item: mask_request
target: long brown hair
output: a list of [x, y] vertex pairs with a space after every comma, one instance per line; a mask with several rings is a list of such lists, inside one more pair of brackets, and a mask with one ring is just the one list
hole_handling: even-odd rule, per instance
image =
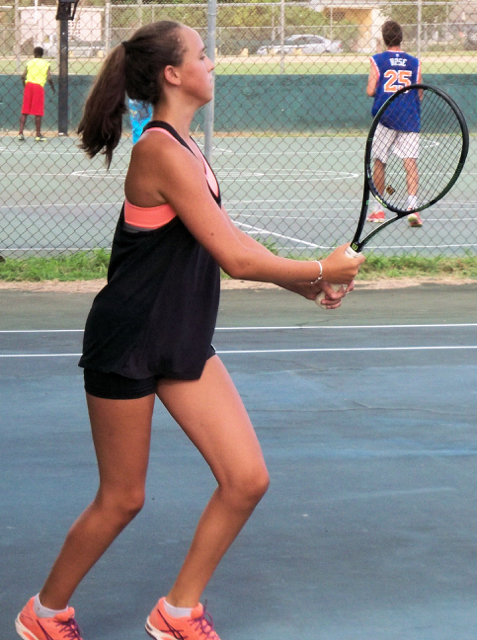
[[144, 101], [155, 105], [160, 101], [162, 90], [162, 72], [167, 65], [178, 66], [182, 63], [184, 47], [179, 35], [181, 23], [165, 20], [148, 25], [136, 31], [130, 39], [114, 48], [106, 59], [86, 100], [81, 121], [78, 128], [81, 142], [80, 146], [91, 159], [99, 153], [105, 154], [108, 168], [111, 162], [113, 153], [121, 138], [123, 116], [127, 112], [126, 93], [131, 99]]

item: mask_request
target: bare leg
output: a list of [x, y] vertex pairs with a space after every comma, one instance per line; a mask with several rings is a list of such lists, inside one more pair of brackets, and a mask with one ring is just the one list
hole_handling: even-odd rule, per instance
[[404, 167], [406, 172], [406, 176], [407, 186], [408, 195], [413, 196], [417, 196], [419, 178], [418, 173], [417, 163], [415, 158], [405, 158], [404, 161]]
[[218, 357], [214, 356], [208, 360], [200, 379], [193, 381], [160, 381], [158, 385], [158, 395], [172, 415], [197, 447], [208, 463], [219, 485], [201, 517], [190, 548], [176, 581], [166, 598], [172, 606], [195, 607], [205, 587], [221, 559], [244, 525], [268, 487], [269, 479], [259, 443], [242, 402], [224, 366]]
[[42, 117], [40, 116], [35, 116], [36, 135], [37, 137], [41, 137], [41, 125]]
[[381, 161], [375, 158], [374, 164], [373, 177], [373, 181], [376, 187], [379, 194], [381, 195], [384, 193], [385, 183], [385, 164]]
[[28, 114], [21, 114], [20, 122], [19, 135], [23, 134], [24, 128], [26, 123], [27, 115]]
[[144, 488], [148, 463], [152, 412], [154, 404], [154, 394], [135, 400], [110, 400], [97, 398], [87, 394], [94, 443], [98, 461], [100, 481], [99, 490], [94, 500], [72, 526], [40, 594], [41, 604], [54, 610], [66, 607], [72, 594], [82, 579], [123, 529], [141, 509], [144, 499]]

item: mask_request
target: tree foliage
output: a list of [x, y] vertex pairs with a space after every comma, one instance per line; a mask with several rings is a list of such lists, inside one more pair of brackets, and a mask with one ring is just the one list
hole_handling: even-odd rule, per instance
[[[383, 11], [387, 17], [400, 23], [406, 31], [416, 26], [418, 21], [418, 2], [415, 0], [412, 4], [389, 3]], [[444, 23], [448, 14], [449, 8], [453, 6], [453, 0], [424, 0], [421, 5], [422, 9], [422, 23], [428, 24], [439, 23]]]

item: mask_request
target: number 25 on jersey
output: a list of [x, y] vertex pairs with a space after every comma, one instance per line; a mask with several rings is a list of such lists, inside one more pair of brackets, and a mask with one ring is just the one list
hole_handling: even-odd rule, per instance
[[403, 88], [411, 85], [412, 71], [410, 70], [398, 70], [391, 69], [384, 72], [384, 77], [386, 80], [384, 87], [384, 92], [389, 93], [394, 93]]

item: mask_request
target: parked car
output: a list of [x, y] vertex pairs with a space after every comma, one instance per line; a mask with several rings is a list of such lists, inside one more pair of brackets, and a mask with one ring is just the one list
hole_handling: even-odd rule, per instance
[[257, 55], [278, 54], [291, 54], [299, 50], [305, 55], [309, 55], [325, 53], [337, 53], [342, 51], [342, 45], [340, 41], [333, 41], [322, 36], [305, 34], [303, 35], [293, 35], [285, 39], [282, 46], [280, 42], [274, 42], [263, 45], [257, 49]]
[[[68, 41], [68, 49], [70, 57], [82, 58], [103, 57], [105, 54], [104, 44], [99, 41], [85, 41], [81, 40], [74, 35], [70, 35]], [[58, 38], [56, 34], [50, 34], [46, 42], [41, 45], [44, 50], [44, 54], [46, 57], [55, 58], [58, 54]]]

